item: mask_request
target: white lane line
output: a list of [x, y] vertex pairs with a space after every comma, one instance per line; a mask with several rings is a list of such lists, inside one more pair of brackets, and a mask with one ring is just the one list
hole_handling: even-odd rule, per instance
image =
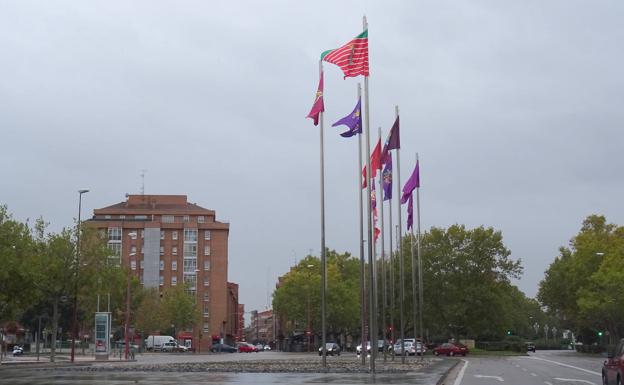
[[498, 376], [482, 375], [474, 375], [474, 377], [479, 378], [492, 378], [497, 380], [501, 382], [504, 382], [504, 380], [503, 378]]
[[545, 359], [536, 357], [526, 357], [529, 359], [539, 360], [556, 364], [561, 366], [575, 369], [584, 372], [598, 376], [601, 376], [601, 373], [596, 372], [581, 368], [566, 364], [555, 361]]
[[464, 361], [464, 365], [460, 371], [454, 383], [454, 385], [460, 385], [464, 375], [466, 369], [468, 365], [468, 361], [463, 359], [460, 360], [463, 361]]
[[535, 373], [529, 373], [532, 375], [530, 376], [537, 377], [537, 374]]
[[598, 385], [590, 381], [578, 379], [572, 379], [558, 378], [554, 378], [554, 380], [569, 382], [579, 382], [588, 384], [593, 385]]

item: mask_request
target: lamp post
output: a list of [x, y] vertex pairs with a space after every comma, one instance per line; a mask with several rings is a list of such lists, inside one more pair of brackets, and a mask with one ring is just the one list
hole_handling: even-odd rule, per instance
[[81, 227], [81, 202], [83, 194], [89, 192], [89, 189], [78, 189], [79, 197], [79, 208], [78, 212], [77, 235], [77, 242], [76, 253], [75, 270], [74, 295], [73, 314], [72, 321], [73, 325], [72, 330], [72, 339], [70, 360], [73, 364], [75, 357], [75, 343], [77, 336], [77, 310], [78, 282], [78, 271], [80, 263], [80, 249]]
[[[127, 280], [126, 306], [125, 323], [124, 332], [125, 354], [125, 360], [128, 360], [129, 354], [129, 332], [131, 300], [130, 301], [131, 291], [131, 281], [132, 263], [131, 258], [137, 254], [130, 252], [129, 255], [129, 262]], [[135, 233], [134, 238], [131, 232], [129, 236], [133, 239], [137, 238]]]

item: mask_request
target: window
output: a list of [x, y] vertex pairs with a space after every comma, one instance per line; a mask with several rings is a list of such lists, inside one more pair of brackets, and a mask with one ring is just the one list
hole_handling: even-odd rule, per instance
[[204, 255], [206, 256], [210, 256], [210, 247], [209, 245], [205, 245], [204, 250]]
[[100, 239], [103, 239], [105, 235], [105, 231], [103, 229], [99, 229], [101, 230], [98, 230], [98, 235]]
[[159, 262], [159, 268], [162, 272], [164, 269], [164, 262], [165, 261], [161, 260]]
[[147, 220], [147, 215], [135, 215], [135, 219], [138, 220]]
[[172, 255], [176, 256], [177, 254], [177, 246], [173, 246], [172, 249]]
[[140, 276], [140, 284], [143, 285], [144, 283], [144, 278], [142, 274]]
[[178, 238], [178, 233], [177, 231], [173, 231], [172, 234], [172, 238], [173, 240], [177, 240]]
[[172, 286], [176, 286], [177, 284], [177, 276], [172, 276], [171, 279], [171, 284]]
[[159, 277], [159, 285], [162, 286], [164, 285], [164, 277], [165, 276], [161, 275]]
[[185, 259], [184, 262], [184, 273], [192, 273], [194, 276], [197, 265], [197, 261], [194, 259]]
[[172, 215], [163, 215], [161, 219], [162, 222], [165, 223], [173, 223], [174, 221], [174, 216]]
[[205, 219], [204, 216], [198, 216], [197, 218], [197, 222], [200, 223], [204, 223]]
[[160, 246], [160, 255], [164, 255], [164, 246]]
[[108, 247], [112, 253], [111, 256], [114, 256], [119, 257], [121, 254], [121, 243], [117, 242], [109, 242], [108, 245]]
[[184, 243], [184, 258], [196, 258], [197, 256], [197, 244], [188, 243]]
[[144, 238], [144, 232], [143, 228], [140, 232], [141, 239], [142, 238]]
[[204, 296], [203, 300], [205, 301], [209, 301], [210, 299], [210, 297], [209, 292], [204, 292]]
[[209, 322], [203, 322], [203, 332], [208, 333], [209, 331]]
[[204, 260], [204, 269], [205, 271], [209, 271], [210, 269], [210, 261], [208, 260]]
[[109, 241], [121, 241], [121, 228], [115, 227], [111, 227], [113, 228], [108, 228], [108, 237]]
[[136, 246], [131, 246], [131, 254], [136, 254], [137, 249]]
[[206, 276], [204, 278], [204, 286], [209, 286], [210, 282], [209, 283], [209, 278], [210, 277]]
[[172, 261], [172, 263], [171, 270], [173, 271], [177, 271], [177, 261]]
[[194, 291], [196, 288], [196, 278], [195, 274], [184, 274], [183, 280], [184, 278], [184, 283], [187, 284], [191, 291]]
[[211, 238], [211, 231], [209, 230], [205, 230], [204, 235], [204, 239], [206, 240], [210, 240]]
[[107, 219], [111, 219], [111, 216], [109, 215], [105, 215], [104, 218]]
[[121, 220], [125, 219], [125, 215], [121, 215], [120, 214], [119, 219], [123, 219]]
[[210, 309], [210, 304], [208, 303], [204, 303], [203, 306], [203, 314], [205, 315], [209, 315]]
[[165, 239], [165, 232], [164, 230], [160, 230], [160, 239], [163, 240]]
[[197, 242], [197, 229], [184, 229], [184, 241], [187, 242]]
[[144, 269], [144, 260], [141, 260], [140, 263], [140, 268], [143, 269]]
[[131, 260], [131, 270], [136, 270], [136, 260]]
[[144, 254], [144, 246], [141, 246], [141, 254]]
[[190, 219], [188, 215], [185, 215], [183, 218], [183, 222], [188, 223]]

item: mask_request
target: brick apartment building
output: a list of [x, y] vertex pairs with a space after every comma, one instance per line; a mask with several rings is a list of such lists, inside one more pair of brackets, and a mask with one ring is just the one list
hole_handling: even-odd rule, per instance
[[272, 308], [261, 312], [255, 310], [251, 312], [251, 321], [250, 326], [247, 330], [247, 340], [256, 343], [261, 342], [259, 343], [269, 344], [274, 348], [275, 338], [275, 326]]
[[[229, 224], [217, 221], [215, 211], [206, 209], [188, 201], [186, 195], [127, 195], [126, 201], [95, 210], [93, 217], [86, 223], [98, 228], [107, 238], [109, 247], [119, 259], [120, 263], [130, 268], [131, 273], [136, 275], [144, 286], [162, 289], [187, 282], [191, 288], [189, 294], [195, 296], [202, 315], [202, 321], [195, 328], [177, 333], [180, 341], [194, 348], [200, 343], [202, 352], [210, 348], [213, 336], [234, 337], [223, 334], [237, 334], [237, 321], [231, 319], [230, 309], [235, 303], [238, 310], [238, 285], [227, 282]], [[230, 285], [236, 285], [235, 299], [231, 294]]]

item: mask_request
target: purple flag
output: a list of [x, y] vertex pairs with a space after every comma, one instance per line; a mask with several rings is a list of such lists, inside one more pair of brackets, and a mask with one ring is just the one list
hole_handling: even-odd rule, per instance
[[407, 214], [408, 212], [407, 223], [407, 228], [408, 230], [412, 228], [413, 226], [413, 195], [410, 193], [408, 201]]
[[392, 158], [390, 154], [387, 161], [385, 164], [382, 175], [383, 179], [384, 201], [392, 199]]
[[388, 159], [389, 155], [389, 151], [395, 149], [400, 149], [399, 116], [397, 116], [395, 121], [391, 129], [388, 137], [383, 147], [381, 159], [384, 165]]
[[345, 125], [350, 129], [340, 134], [343, 137], [350, 137], [362, 133], [362, 128], [361, 105], [361, 99], [359, 99], [352, 113], [341, 119], [333, 124], [332, 123], [332, 127], [341, 125]]
[[419, 172], [419, 162], [417, 162], [411, 176], [406, 183], [403, 188], [403, 193], [401, 199], [401, 204], [406, 203], [414, 189], [420, 187]]

